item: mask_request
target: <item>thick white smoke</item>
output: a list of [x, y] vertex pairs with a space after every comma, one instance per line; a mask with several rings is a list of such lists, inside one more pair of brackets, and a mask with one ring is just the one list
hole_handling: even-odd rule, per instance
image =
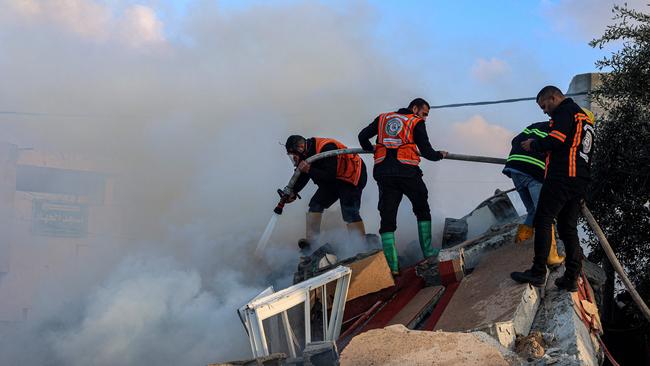
[[[373, 8], [360, 2], [336, 8], [313, 2], [258, 5], [243, 10], [227, 11], [210, 2], [191, 3], [182, 16], [163, 12], [163, 7], [85, 0], [0, 0], [0, 109], [43, 115], [3, 114], [0, 129], [9, 142], [46, 151], [67, 152], [111, 159], [120, 173], [116, 199], [123, 207], [124, 232], [102, 238], [82, 266], [67, 269], [57, 278], [41, 279], [31, 315], [24, 323], [3, 328], [0, 344], [0, 364], [103, 365], [157, 364], [194, 365], [248, 356], [248, 342], [234, 310], [273, 281], [285, 284], [298, 259], [295, 242], [303, 233], [306, 204], [314, 187], [305, 189], [304, 199], [287, 207], [270, 242], [264, 266], [251, 257], [255, 246], [277, 200], [276, 189], [285, 185], [292, 170], [279, 143], [291, 134], [334, 137], [351, 146], [357, 146], [356, 135], [376, 114], [398, 107], [427, 92], [410, 69], [391, 56], [390, 48], [379, 50], [370, 27], [373, 21]], [[466, 195], [452, 177], [464, 168], [454, 168], [441, 175], [437, 165], [424, 167], [437, 226], [450, 206], [458, 209], [449, 215], [463, 215], [496, 185], [491, 183]], [[370, 232], [378, 230], [377, 187], [370, 176], [364, 196], [362, 215]], [[472, 152], [494, 153], [490, 145], [507, 143], [507, 131], [489, 128], [483, 119], [469, 121], [497, 135], [479, 143], [475, 139]], [[445, 136], [430, 135], [435, 148], [449, 150], [464, 147], [462, 125]], [[398, 235], [406, 242], [417, 238], [413, 216], [407, 203], [401, 207]], [[506, 182], [495, 169], [485, 168], [490, 180]], [[467, 181], [484, 176], [482, 170], [463, 176]], [[335, 207], [326, 219], [341, 222]], [[371, 173], [372, 160], [364, 157]]]

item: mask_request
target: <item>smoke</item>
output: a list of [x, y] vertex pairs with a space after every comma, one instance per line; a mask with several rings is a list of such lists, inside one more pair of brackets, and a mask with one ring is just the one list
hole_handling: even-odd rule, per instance
[[628, 0], [624, 1], [614, 0], [600, 0], [596, 7], [594, 2], [585, 0], [561, 0], [559, 1], [546, 1], [542, 2], [540, 7], [543, 15], [549, 19], [551, 25], [555, 31], [560, 32], [564, 35], [583, 41], [589, 41], [601, 35], [609, 25], [613, 24], [612, 18], [613, 14], [611, 11], [614, 5], [625, 6], [643, 12], [647, 12], [648, 8], [648, 4], [647, 0]]
[[[28, 113], [2, 114], [0, 129], [9, 142], [43, 151], [64, 152], [108, 162], [116, 177], [114, 209], [119, 212], [119, 230], [107, 224], [79, 256], [79, 265], [62, 268], [53, 276], [37, 278], [30, 313], [26, 321], [1, 328], [0, 364], [123, 365], [146, 363], [193, 365], [248, 356], [248, 342], [234, 310], [271, 283], [285, 285], [298, 260], [295, 242], [304, 230], [304, 211], [314, 186], [306, 188], [303, 200], [288, 206], [278, 223], [262, 264], [251, 255], [278, 198], [274, 190], [285, 185], [292, 170], [279, 143], [290, 134], [335, 137], [350, 146], [357, 146], [356, 135], [377, 113], [396, 108], [426, 91], [409, 68], [374, 46], [373, 9], [362, 2], [333, 7], [313, 2], [292, 2], [279, 5], [255, 5], [242, 10], [226, 10], [211, 2], [193, 2], [179, 15], [164, 7], [85, 0], [0, 0], [0, 99], [3, 110]], [[463, 189], [453, 182], [444, 195], [438, 195], [436, 178], [464, 174], [455, 168], [441, 174], [437, 163], [424, 167], [437, 223], [450, 206], [463, 214], [475, 204], [475, 196], [487, 197], [482, 188], [463, 198]], [[378, 231], [377, 190], [371, 178], [364, 193], [362, 212], [369, 233]], [[400, 209], [400, 237], [405, 242], [416, 239], [415, 220], [406, 204]], [[32, 253], [33, 258], [12, 271], [28, 271], [29, 261], [47, 266], [51, 259]], [[465, 135], [461, 130], [443, 142], [461, 150]], [[326, 213], [326, 220], [341, 221], [335, 206]], [[435, 147], [449, 150], [437, 135], [430, 134]], [[486, 128], [503, 141], [504, 131]], [[463, 179], [474, 179], [484, 171], [477, 170]], [[334, 230], [330, 234], [335, 239], [344, 235]], [[12, 288], [21, 292], [20, 280]]]

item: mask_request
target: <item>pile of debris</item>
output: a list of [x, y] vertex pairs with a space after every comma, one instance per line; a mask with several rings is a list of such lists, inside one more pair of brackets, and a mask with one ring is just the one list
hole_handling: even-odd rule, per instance
[[604, 357], [598, 339], [602, 331], [598, 316], [598, 300], [603, 277], [598, 267], [585, 263], [585, 274], [579, 282], [579, 292], [573, 294], [557, 289], [552, 280], [563, 273], [563, 265], [550, 273], [545, 289], [513, 282], [508, 274], [528, 267], [533, 256], [532, 239], [517, 245], [513, 241], [520, 217], [513, 215], [514, 208], [506, 194], [498, 192], [460, 220], [447, 220], [445, 248], [440, 252], [438, 264], [427, 260], [403, 269], [399, 277], [393, 278], [382, 251], [375, 250], [339, 261], [330, 246], [325, 245], [302, 258], [294, 277], [294, 286], [279, 292], [268, 289], [242, 308], [248, 315], [242, 319], [257, 358], [228, 365], [333, 365], [340, 363], [344, 365], [465, 365], [469, 364], [484, 365], [600, 365]]
[[468, 333], [419, 331], [408, 329], [402, 325], [395, 325], [380, 329], [371, 330], [354, 338], [341, 354], [340, 362], [341, 366], [378, 365], [440, 365], [453, 366], [472, 365], [505, 366], [519, 363], [517, 356], [500, 345], [485, 333], [479, 332]]

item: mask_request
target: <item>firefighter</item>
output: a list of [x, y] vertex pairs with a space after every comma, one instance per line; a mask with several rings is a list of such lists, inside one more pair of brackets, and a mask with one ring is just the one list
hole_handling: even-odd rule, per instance
[[[519, 225], [515, 240], [516, 243], [520, 243], [533, 237], [533, 221], [540, 192], [544, 178], [545, 168], [545, 154], [533, 151], [527, 151], [522, 148], [521, 142], [530, 138], [545, 138], [550, 130], [549, 122], [539, 122], [531, 124], [527, 127], [518, 135], [513, 138], [512, 143], [512, 147], [505, 166], [502, 173], [511, 178], [518, 193], [527, 210], [527, 214], [523, 223]], [[550, 236], [552, 240], [550, 252], [547, 261], [547, 265], [552, 266], [558, 266], [564, 261], [564, 257], [558, 255], [556, 239], [554, 233]]]
[[322, 213], [339, 199], [343, 219], [350, 233], [359, 237], [365, 237], [365, 229], [363, 221], [359, 213], [362, 193], [367, 181], [366, 166], [358, 154], [346, 154], [321, 159], [309, 164], [304, 160], [313, 155], [332, 150], [345, 149], [345, 145], [335, 139], [314, 137], [307, 139], [298, 135], [292, 135], [287, 140], [285, 145], [287, 153], [302, 173], [294, 186], [294, 192], [287, 202], [293, 202], [299, 192], [303, 189], [310, 179], [319, 187], [311, 199], [306, 217], [306, 238], [299, 241], [299, 248], [305, 249], [311, 245], [317, 243], [320, 233]]
[[577, 221], [580, 211], [580, 202], [584, 196], [590, 179], [590, 166], [594, 140], [594, 120], [570, 98], [565, 97], [556, 86], [545, 86], [537, 95], [536, 102], [543, 111], [551, 117], [549, 134], [545, 137], [538, 139], [527, 139], [520, 144], [525, 151], [547, 152], [546, 173], [541, 190], [534, 221], [535, 235], [535, 253], [532, 267], [524, 272], [514, 272], [510, 275], [515, 281], [543, 287], [546, 279], [546, 261], [550, 251], [553, 220], [557, 220], [557, 228], [560, 239], [564, 242], [566, 254], [564, 275], [555, 281], [556, 287], [570, 291], [577, 291], [577, 278], [581, 270], [582, 253], [577, 233]]
[[410, 200], [417, 220], [420, 247], [425, 258], [437, 256], [439, 249], [431, 246], [431, 216], [428, 201], [428, 193], [419, 164], [421, 156], [428, 160], [437, 161], [446, 157], [447, 151], [434, 151], [428, 139], [425, 122], [430, 108], [429, 103], [420, 97], [411, 102], [407, 108], [402, 108], [395, 112], [383, 113], [359, 133], [358, 137], [363, 150], [373, 151], [373, 146], [368, 139], [377, 136], [374, 152], [374, 163], [373, 176], [377, 182], [379, 190], [379, 200], [378, 207], [381, 219], [380, 232], [383, 249], [389, 266], [394, 275], [399, 274], [399, 268], [395, 240], [396, 221], [399, 204], [404, 194]]

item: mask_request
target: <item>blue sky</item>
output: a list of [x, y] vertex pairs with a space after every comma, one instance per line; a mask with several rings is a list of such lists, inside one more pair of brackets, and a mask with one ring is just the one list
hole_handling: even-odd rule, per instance
[[[370, 24], [371, 39], [366, 40], [411, 73], [425, 88], [426, 97], [434, 104], [531, 96], [545, 84], [554, 84], [565, 90], [575, 74], [596, 71], [594, 63], [612, 50], [595, 50], [588, 45], [589, 41], [600, 34], [609, 20], [612, 1], [561, 0], [551, 1], [397, 1], [349, 1], [325, 0], [318, 3], [337, 10], [349, 17], [359, 17]], [[225, 17], [260, 7], [291, 7], [303, 2], [299, 1], [224, 0], [212, 2]], [[477, 112], [510, 129], [516, 130], [522, 125], [518, 118], [503, 117], [503, 107], [480, 107], [442, 113], [441, 118], [464, 119]], [[170, 19], [165, 29], [174, 37], [175, 22], [187, 15], [187, 9], [197, 5], [193, 0], [166, 2], [168, 11], [160, 14], [163, 20]], [[530, 122], [545, 118], [531, 102], [511, 106], [515, 114], [530, 115]], [[399, 57], [411, 53], [417, 49], [418, 57]], [[631, 1], [630, 6], [642, 7], [642, 1]]]
[[[544, 85], [553, 84], [566, 91], [573, 75], [596, 71], [594, 63], [613, 50], [592, 49], [587, 42], [600, 35], [611, 20], [611, 0], [474, 1], [284, 0], [180, 0], [0, 0], [9, 11], [0, 13], [0, 101], [0, 110], [43, 112], [44, 116], [0, 116], [4, 137], [20, 145], [73, 149], [85, 149], [116, 156], [146, 156], [162, 146], [192, 146], [179, 161], [179, 168], [191, 170], [184, 162], [205, 156], [225, 130], [243, 140], [258, 132], [274, 142], [268, 149], [277, 149], [277, 142], [292, 133], [336, 137], [348, 145], [357, 145], [356, 134], [378, 114], [405, 105], [415, 97], [425, 97], [432, 105], [534, 96]], [[547, 119], [533, 101], [500, 105], [434, 110], [426, 126], [435, 148], [454, 152], [506, 156], [512, 137], [530, 123]], [[430, 180], [505, 180], [498, 170], [487, 172], [460, 170], [456, 173], [431, 168]], [[99, 116], [83, 122], [51, 117], [47, 114]], [[278, 170], [287, 168], [284, 160], [268, 154], [268, 164]], [[647, 9], [643, 0], [630, 0], [630, 6]], [[478, 200], [494, 187], [492, 183], [476, 194]], [[231, 128], [231, 116], [248, 121]], [[154, 146], [141, 143], [144, 134]], [[227, 164], [216, 159], [203, 164]], [[120, 141], [119, 149], [106, 141]], [[64, 131], [78, 131], [74, 138]], [[279, 173], [277, 185], [286, 179]], [[46, 54], [48, 63], [39, 61]]]

